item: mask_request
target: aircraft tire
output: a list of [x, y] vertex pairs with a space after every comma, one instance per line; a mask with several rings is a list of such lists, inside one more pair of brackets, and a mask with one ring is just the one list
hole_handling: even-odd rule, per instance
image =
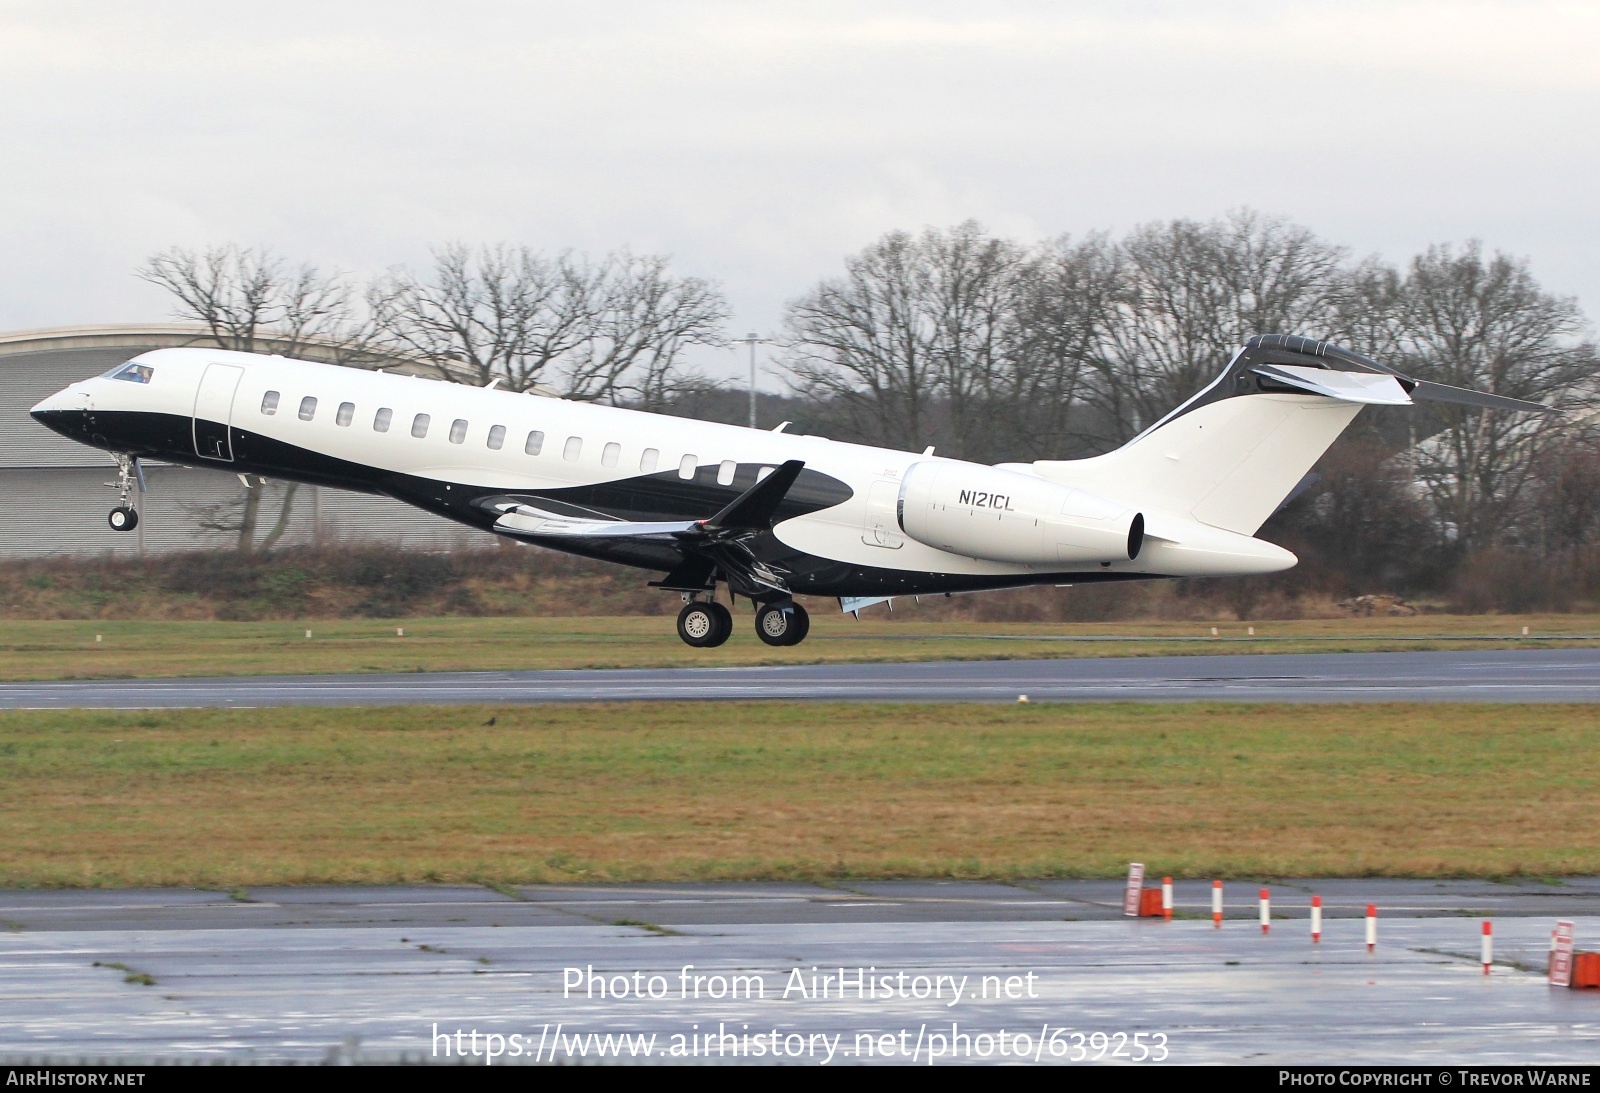
[[809, 629], [809, 618], [803, 607], [791, 602], [783, 605], [767, 604], [758, 610], [755, 621], [756, 635], [765, 643], [772, 646], [788, 646], [798, 644], [806, 635]]
[[139, 522], [139, 517], [136, 510], [128, 506], [117, 506], [111, 510], [108, 516], [108, 524], [113, 530], [121, 532], [130, 531], [136, 528]]
[[707, 648], [719, 646], [725, 642], [731, 634], [733, 626], [731, 615], [727, 608], [716, 602], [697, 602], [684, 605], [677, 618], [677, 629], [680, 639], [692, 647]]
[[791, 645], [798, 645], [805, 639], [809, 631], [809, 613], [797, 603], [792, 606], [793, 615], [792, 624], [795, 633], [786, 644]]

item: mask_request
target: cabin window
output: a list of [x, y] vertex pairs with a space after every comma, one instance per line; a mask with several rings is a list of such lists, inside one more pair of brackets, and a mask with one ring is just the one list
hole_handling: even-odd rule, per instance
[[773, 473], [775, 468], [768, 466], [762, 466], [757, 473], [757, 482], [762, 481]]
[[603, 466], [607, 468], [612, 468], [616, 466], [619, 461], [621, 446], [618, 442], [609, 442], [604, 447], [601, 461]]
[[346, 427], [350, 425], [353, 419], [355, 408], [354, 404], [350, 402], [342, 402], [338, 408], [336, 415], [336, 424], [342, 427]]
[[536, 456], [540, 454], [545, 436], [544, 432], [539, 430], [534, 430], [529, 433], [525, 445], [525, 453], [532, 456]]
[[732, 485], [737, 469], [737, 463], [732, 460], [724, 460], [719, 465], [716, 478], [718, 484], [723, 486]]
[[298, 416], [302, 421], [309, 421], [313, 419], [317, 408], [317, 398], [311, 396], [307, 396], [302, 399], [299, 407]]
[[506, 434], [506, 427], [502, 425], [495, 425], [490, 428], [487, 438], [487, 448], [494, 450], [499, 450], [503, 447]]
[[639, 469], [643, 473], [652, 473], [657, 469], [659, 458], [659, 450], [654, 448], [647, 448], [642, 452]]
[[580, 458], [583, 444], [582, 438], [575, 436], [568, 438], [565, 444], [563, 452], [563, 458], [567, 461], [576, 461]]
[[373, 430], [380, 433], [385, 433], [389, 430], [394, 412], [391, 408], [384, 407], [377, 410], [373, 422]]
[[280, 393], [277, 391], [267, 391], [263, 396], [260, 408], [260, 412], [264, 415], [270, 416], [275, 414], [280, 401]]
[[464, 419], [455, 419], [452, 423], [449, 435], [450, 442], [454, 444], [463, 444], [468, 430], [468, 422]]
[[431, 420], [430, 414], [418, 413], [414, 418], [411, 428], [411, 435], [416, 438], [424, 438], [427, 434]]
[[697, 457], [694, 455], [686, 455], [681, 458], [678, 470], [679, 477], [686, 480], [694, 478], [697, 468]]

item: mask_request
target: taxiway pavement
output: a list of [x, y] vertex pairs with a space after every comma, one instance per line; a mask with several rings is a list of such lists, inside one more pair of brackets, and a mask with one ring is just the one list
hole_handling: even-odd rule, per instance
[[[1123, 919], [1118, 881], [850, 883], [836, 888], [784, 883], [538, 887], [499, 891], [476, 887], [264, 888], [229, 894], [193, 890], [0, 892], [0, 1061], [406, 1060], [481, 1063], [493, 1043], [500, 1063], [635, 1061], [761, 1062], [864, 1062], [1129, 1061], [1160, 1046], [1171, 1063], [1600, 1063], [1600, 993], [1549, 988], [1542, 971], [1554, 920], [1575, 919], [1581, 945], [1600, 936], [1600, 878], [1569, 878], [1556, 883], [1374, 880], [1275, 881], [1271, 934], [1256, 925], [1256, 884], [1228, 884], [1229, 920], [1213, 929], [1206, 881], [1179, 882], [1175, 922]], [[1498, 962], [1487, 977], [1478, 963], [1481, 918], [1493, 917]], [[1327, 917], [1320, 945], [1306, 931], [1310, 893], [1323, 895]], [[1378, 947], [1366, 953], [1361, 915], [1370, 901], [1380, 908]]]

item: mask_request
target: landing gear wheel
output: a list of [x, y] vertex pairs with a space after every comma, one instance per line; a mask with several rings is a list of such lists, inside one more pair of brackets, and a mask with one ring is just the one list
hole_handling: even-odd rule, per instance
[[681, 639], [690, 646], [700, 648], [716, 647], [724, 643], [731, 634], [733, 627], [731, 613], [723, 605], [713, 602], [693, 602], [684, 606], [677, 619], [677, 632]]
[[793, 645], [798, 645], [806, 638], [809, 632], [809, 613], [797, 603], [793, 607], [795, 634], [788, 644]]
[[138, 512], [130, 506], [117, 506], [111, 510], [108, 516], [109, 526], [115, 531], [130, 531], [137, 527], [139, 520]]
[[799, 644], [809, 632], [809, 618], [805, 609], [798, 604], [792, 602], [787, 604], [769, 604], [762, 607], [756, 615], [755, 625], [757, 636], [765, 643], [772, 646], [790, 646]]

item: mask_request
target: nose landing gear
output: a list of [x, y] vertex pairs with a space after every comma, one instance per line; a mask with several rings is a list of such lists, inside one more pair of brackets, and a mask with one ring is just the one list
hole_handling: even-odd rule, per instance
[[118, 464], [118, 482], [107, 484], [119, 491], [119, 503], [108, 514], [108, 524], [115, 531], [124, 532], [134, 530], [139, 525], [139, 515], [135, 507], [130, 504], [130, 496], [136, 483], [141, 494], [145, 493], [146, 485], [142, 468], [137, 458], [118, 453], [112, 453]]

